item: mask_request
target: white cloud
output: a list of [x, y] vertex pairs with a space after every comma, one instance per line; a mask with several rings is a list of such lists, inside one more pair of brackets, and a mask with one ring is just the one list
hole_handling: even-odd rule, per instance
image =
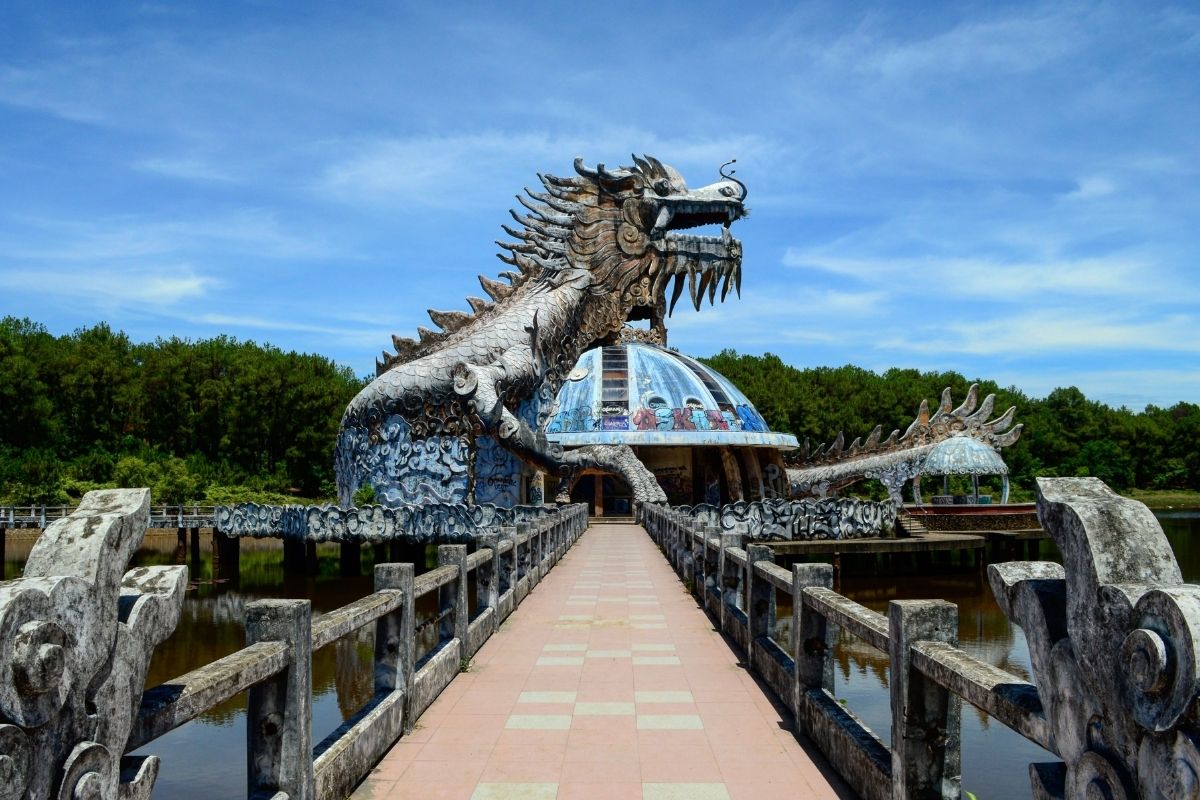
[[142, 310], [153, 311], [155, 306], [172, 306], [202, 297], [219, 284], [214, 279], [198, 274], [188, 265], [150, 269], [97, 269], [89, 267], [73, 270], [47, 270], [27, 268], [10, 269], [0, 272], [0, 287], [22, 292], [30, 296], [35, 307], [39, 301], [69, 300], [101, 309], [130, 309], [145, 306]]
[[236, 183], [240, 180], [225, 168], [205, 159], [184, 157], [173, 158], [165, 157], [145, 158], [134, 163], [134, 168], [146, 172], [183, 180], [214, 183]]
[[1110, 179], [1104, 176], [1097, 175], [1082, 178], [1077, 181], [1077, 188], [1065, 196], [1070, 199], [1087, 200], [1106, 196], [1115, 192], [1117, 188], [1115, 183]]
[[1110, 351], [1116, 352], [1145, 351], [1200, 353], [1200, 325], [1195, 317], [1181, 314], [1145, 319], [1128, 316], [1082, 313], [1078, 308], [1065, 307], [971, 321], [952, 321], [936, 327], [928, 325], [917, 327], [908, 336], [881, 341], [881, 347], [958, 355], [1021, 357], [1029, 354]]
[[1149, 258], [1118, 254], [1092, 258], [1047, 258], [1043, 260], [1015, 261], [981, 258], [919, 258], [830, 256], [822, 252], [806, 251], [792, 247], [785, 252], [782, 263], [791, 268], [819, 270], [874, 285], [888, 285], [894, 294], [935, 294], [943, 298], [967, 297], [997, 301], [1048, 299], [1059, 303], [1063, 296], [1124, 298], [1158, 296], [1169, 290], [1174, 300], [1184, 299], [1180, 294], [1194, 296], [1193, 290], [1182, 287]]
[[10, 259], [58, 261], [96, 261], [158, 257], [207, 248], [279, 259], [325, 258], [335, 254], [340, 258], [353, 258], [351, 254], [327, 241], [322, 234], [312, 231], [301, 232], [282, 222], [276, 212], [254, 208], [245, 208], [198, 218], [166, 220], [127, 215], [97, 219], [90, 218], [78, 220], [21, 216], [16, 221], [25, 240], [5, 245], [3, 254]]
[[716, 168], [730, 158], [762, 158], [778, 150], [778, 145], [755, 136], [742, 135], [708, 138], [669, 138], [638, 128], [608, 128], [584, 135], [525, 131], [519, 132], [485, 131], [471, 134], [436, 136], [390, 137], [339, 143], [318, 185], [318, 190], [341, 201], [359, 204], [385, 203], [455, 208], [475, 197], [480, 189], [490, 189], [509, 176], [514, 165], [531, 164], [529, 175], [516, 178], [534, 184], [533, 169], [551, 170], [559, 174], [574, 174], [570, 163], [579, 155], [590, 165], [605, 161], [610, 167], [628, 163], [630, 151], [658, 155], [687, 174], [689, 165], [708, 170], [709, 178], [692, 175], [691, 182], [697, 186], [717, 179]]

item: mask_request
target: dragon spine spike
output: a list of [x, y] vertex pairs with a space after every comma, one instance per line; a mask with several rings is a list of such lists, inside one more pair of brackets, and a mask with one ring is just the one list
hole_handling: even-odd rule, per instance
[[828, 452], [831, 455], [838, 455], [842, 453], [844, 446], [844, 432], [839, 431], [839, 432]]
[[462, 328], [471, 322], [474, 318], [474, 316], [461, 311], [441, 311], [430, 309], [427, 312], [433, 322], [448, 333], [452, 333]]
[[418, 325], [417, 331], [421, 346], [424, 346], [432, 342], [437, 341], [443, 338], [441, 334], [424, 327]]
[[1019, 438], [1023, 429], [1023, 424], [1018, 424], [1009, 431], [995, 436], [995, 442], [997, 446], [1002, 447], [1008, 446], [1016, 442]]
[[862, 447], [861, 437], [856, 437], [852, 442], [849, 447], [847, 451], [847, 455], [853, 455], [857, 454]]
[[476, 315], [484, 313], [493, 309], [494, 304], [481, 298], [473, 296], [469, 296], [465, 299]]
[[[976, 407], [978, 400], [978, 394], [979, 388], [978, 384], [972, 384], [968, 390], [967, 394], [962, 404], [951, 412], [953, 416], [961, 418], [970, 415]], [[949, 389], [947, 386], [947, 393]]]
[[501, 301], [511, 295], [514, 290], [512, 286], [496, 280], [487, 277], [479, 274], [478, 279], [483, 290], [495, 301]]
[[981, 426], [993, 412], [995, 401], [995, 394], [989, 394], [984, 399], [978, 411], [966, 417], [964, 421], [969, 428], [976, 428]]
[[992, 421], [983, 425], [983, 428], [993, 434], [998, 434], [1008, 429], [1011, 425], [1015, 415], [1016, 410], [1016, 406], [1011, 406], [999, 417]]
[[864, 446], [865, 449], [872, 450], [878, 446], [882, 433], [882, 425], [877, 425], [869, 435]]

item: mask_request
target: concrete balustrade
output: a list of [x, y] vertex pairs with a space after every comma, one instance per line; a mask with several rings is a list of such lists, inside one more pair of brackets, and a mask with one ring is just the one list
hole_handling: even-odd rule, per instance
[[[129, 663], [144, 671], [155, 645], [174, 629], [186, 584], [185, 567], [139, 568], [120, 575], [141, 542], [149, 522], [148, 490], [112, 490], [89, 493], [77, 512], [51, 525], [30, 558], [25, 578], [0, 584], [0, 656], [0, 755], [8, 768], [0, 773], [0, 796], [40, 798], [65, 796], [148, 797], [158, 773], [157, 757], [124, 757], [241, 692], [247, 692], [247, 796], [320, 800], [345, 797], [444, 689], [536, 583], [587, 528], [586, 505], [568, 506], [520, 526], [488, 530], [468, 555], [466, 544], [439, 547], [439, 567], [415, 577], [413, 564], [378, 564], [372, 594], [314, 620], [307, 600], [264, 600], [246, 605], [246, 648], [141, 693], [127, 696], [140, 682], [130, 678]], [[375, 627], [374, 696], [358, 713], [318, 744], [311, 743], [311, 654], [370, 624]], [[116, 689], [113, 712], [119, 720], [121, 708], [137, 709], [125, 729], [108, 724], [109, 739], [94, 742], [83, 711], [91, 674], [107, 669]], [[436, 642], [428, 653], [417, 656], [417, 599], [437, 593]], [[476, 607], [468, 607], [468, 581], [478, 585]], [[41, 684], [18, 675], [42, 675]]]
[[[1200, 587], [1185, 584], [1161, 529], [1144, 505], [1117, 496], [1096, 479], [1039, 479], [1038, 519], [1062, 551], [1064, 564], [1010, 562], [989, 567], [989, 578], [1001, 608], [1027, 636], [1037, 683], [1030, 683], [957, 648], [958, 615], [955, 605], [941, 600], [893, 600], [884, 616], [833, 591], [833, 567], [825, 564], [795, 564], [789, 572], [774, 564], [770, 548], [755, 542], [754, 530], [718, 533], [700, 520], [663, 506], [640, 505], [637, 517], [720, 628], [746, 651], [748, 663], [793, 711], [797, 730], [812, 740], [859, 795], [870, 798], [960, 798], [960, 705], [964, 700], [1064, 761], [1029, 765], [1034, 798], [1194, 798], [1200, 790], [1200, 751], [1189, 712], [1199, 700]], [[834, 697], [833, 655], [840, 629], [886, 654], [890, 663], [891, 725], [887, 742], [866, 726]], [[785, 645], [775, 638], [778, 593], [791, 597], [791, 641]]]

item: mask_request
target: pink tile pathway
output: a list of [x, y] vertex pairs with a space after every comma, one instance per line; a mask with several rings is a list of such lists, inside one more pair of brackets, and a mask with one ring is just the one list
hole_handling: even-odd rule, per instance
[[458, 676], [352, 796], [357, 800], [384, 798], [452, 798], [464, 800], [604, 798], [608, 800], [713, 800], [851, 797], [848, 791], [831, 787], [831, 770], [818, 765], [789, 731], [778, 712], [690, 596], [641, 527], [627, 524], [594, 524], [473, 659], [469, 672]]

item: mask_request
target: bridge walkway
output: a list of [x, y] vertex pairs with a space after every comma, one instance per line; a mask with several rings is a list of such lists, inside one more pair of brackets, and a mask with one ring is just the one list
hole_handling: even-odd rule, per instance
[[414, 731], [400, 740], [352, 796], [356, 800], [386, 798], [547, 799], [728, 800], [782, 797], [824, 798], [853, 797], [811, 746], [801, 744], [790, 730], [790, 723], [738, 661], [738, 657], [688, 594], [644, 530], [635, 524], [597, 524], [590, 528], [419, 720]]

